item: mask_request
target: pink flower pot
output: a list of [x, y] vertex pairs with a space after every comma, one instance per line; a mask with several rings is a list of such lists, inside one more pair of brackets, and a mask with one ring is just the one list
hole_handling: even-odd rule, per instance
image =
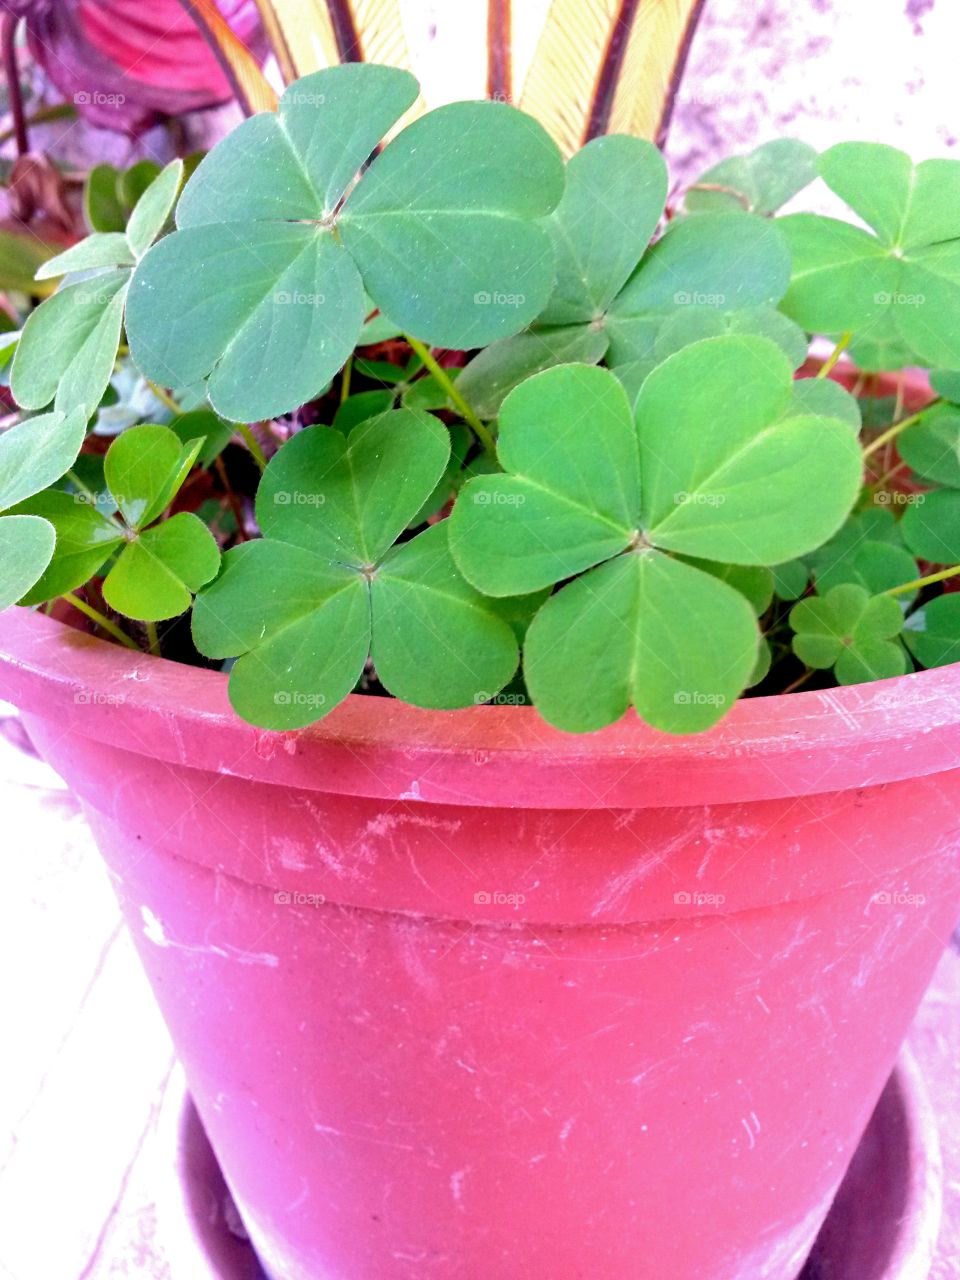
[[0, 617], [0, 695], [20, 704], [36, 744], [82, 798], [185, 1068], [190, 1089], [258, 1251], [274, 1277], [340, 1280], [645, 1276], [678, 1280], [785, 1280], [799, 1272], [855, 1149], [960, 907], [960, 666], [869, 685], [741, 702], [721, 725], [701, 737], [667, 738], [630, 719], [590, 737], [567, 737], [516, 706], [434, 714], [382, 699], [353, 697], [312, 730], [283, 735], [255, 730], [229, 712], [224, 676], [149, 658], [94, 640], [41, 615], [14, 610]]

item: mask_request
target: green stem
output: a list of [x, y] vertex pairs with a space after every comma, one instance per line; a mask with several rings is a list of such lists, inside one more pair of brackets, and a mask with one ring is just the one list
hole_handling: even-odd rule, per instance
[[925, 586], [936, 583], [960, 574], [960, 563], [945, 569], [909, 582], [888, 589], [882, 594], [895, 595], [921, 589]]
[[119, 627], [84, 600], [71, 592], [62, 593], [61, 598], [86, 616], [98, 626], [127, 648], [140, 652], [140, 648], [133, 639], [124, 633]]
[[65, 474], [65, 478], [70, 481], [92, 506], [97, 507], [97, 500], [96, 496], [83, 482], [72, 469], [68, 469]]
[[236, 427], [261, 472], [265, 471], [267, 464], [267, 459], [249, 424], [237, 422]]
[[146, 621], [145, 627], [148, 643], [149, 653], [154, 656], [160, 656], [159, 640], [156, 623], [152, 621]]
[[150, 379], [146, 379], [147, 385], [155, 396], [173, 413], [178, 416], [182, 413], [182, 409], [176, 400], [171, 396], [169, 392]]
[[929, 406], [925, 406], [924, 410], [917, 412], [894, 424], [871, 442], [864, 450], [864, 459], [880, 450], [903, 431], [909, 427], [916, 424]]
[[448, 397], [474, 432], [486, 451], [495, 457], [496, 448], [494, 440], [488, 429], [481, 421], [469, 404], [457, 389], [455, 383], [424, 344], [410, 335], [404, 335], [405, 340], [445, 391]]
[[342, 372], [342, 378], [340, 392], [340, 400], [341, 404], [345, 402], [349, 396], [350, 392], [351, 380], [353, 365], [353, 354], [347, 360]]
[[845, 332], [841, 336], [830, 355], [821, 367], [816, 376], [819, 379], [826, 378], [836, 365], [841, 355], [846, 349], [853, 337], [853, 332]]

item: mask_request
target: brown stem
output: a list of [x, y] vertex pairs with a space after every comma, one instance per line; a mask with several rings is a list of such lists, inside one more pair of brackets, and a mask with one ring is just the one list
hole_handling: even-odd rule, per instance
[[238, 536], [241, 541], [247, 540], [242, 509], [238, 498], [230, 483], [222, 457], [218, 455], [213, 462], [237, 526]]
[[18, 17], [9, 12], [3, 15], [0, 31], [0, 44], [2, 48], [3, 67], [6, 80], [14, 133], [18, 156], [24, 156], [29, 150], [29, 143], [19, 76], [19, 71], [15, 43], [16, 33], [19, 22]]

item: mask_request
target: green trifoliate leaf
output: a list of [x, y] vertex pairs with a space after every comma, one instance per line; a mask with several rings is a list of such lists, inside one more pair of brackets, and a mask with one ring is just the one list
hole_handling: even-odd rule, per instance
[[574, 363], [598, 364], [607, 351], [608, 339], [601, 329], [582, 323], [558, 328], [534, 328], [492, 344], [483, 350], [465, 367], [458, 381], [459, 389], [474, 411], [484, 418], [493, 418], [497, 416], [507, 395], [529, 377], [560, 364]]
[[858, 400], [838, 383], [828, 378], [812, 378], [795, 379], [790, 402], [784, 415], [789, 417], [816, 416], [829, 418], [847, 423], [855, 435], [859, 435], [862, 425], [861, 412]]
[[817, 175], [816, 165], [817, 153], [808, 144], [792, 139], [778, 139], [761, 145], [747, 155], [727, 158], [706, 171], [686, 193], [685, 206], [689, 212], [712, 212], [742, 209], [762, 215], [773, 214], [814, 180]]
[[4, 609], [19, 601], [40, 578], [52, 558], [55, 544], [55, 533], [51, 524], [38, 516], [28, 515], [0, 516], [0, 609]]
[[960, 594], [950, 593], [935, 598], [907, 618], [904, 627], [903, 639], [908, 648], [920, 664], [927, 668], [950, 664], [960, 660]]
[[220, 563], [220, 552], [210, 531], [196, 515], [182, 512], [137, 534], [125, 544], [103, 583], [104, 598], [115, 610], [129, 617], [145, 621], [158, 621], [177, 616], [190, 608], [193, 593], [217, 575]]
[[867, 538], [853, 543], [829, 543], [811, 557], [817, 587], [821, 593], [839, 585], [852, 583], [862, 587], [872, 594], [878, 594], [912, 581], [919, 575], [916, 560], [904, 548], [888, 542]]
[[960, 491], [942, 488], [923, 495], [915, 495], [914, 500], [907, 508], [901, 523], [902, 534], [908, 548], [916, 557], [936, 564], [951, 565], [960, 562]]
[[[364, 292], [405, 330], [437, 346], [475, 347], [522, 328], [543, 306], [553, 281], [552, 252], [542, 221], [561, 197], [562, 167], [558, 151], [537, 123], [502, 103], [453, 103], [418, 120], [391, 142], [339, 204], [350, 183], [375, 146], [416, 96], [416, 82], [406, 72], [354, 63], [315, 73], [288, 87], [276, 112], [249, 119], [210, 153], [187, 184], [176, 211], [179, 229], [146, 253], [133, 278], [128, 320], [131, 347], [146, 374], [167, 385], [189, 384], [208, 376], [211, 404], [226, 417], [248, 421], [288, 411], [316, 395], [346, 361], [370, 311]], [[189, 323], [172, 324], [177, 315], [189, 316]]]
[[593, 731], [621, 717], [631, 704], [650, 725], [669, 732], [683, 733], [703, 730], [722, 716], [746, 684], [756, 662], [758, 634], [754, 612], [747, 600], [731, 587], [712, 576], [652, 550], [628, 552], [587, 573], [558, 592], [540, 610], [526, 634], [523, 675], [539, 713], [552, 724], [572, 732]]
[[851, 330], [864, 343], [875, 337], [888, 349], [901, 343], [925, 363], [950, 364], [960, 362], [960, 331], [955, 321], [960, 301], [960, 160], [933, 159], [914, 166], [905, 153], [879, 143], [842, 143], [821, 155], [817, 169], [826, 182], [872, 230], [866, 231], [835, 219], [803, 214], [781, 220], [793, 254], [793, 278], [782, 308], [808, 330], [832, 334]]
[[950, 404], [939, 404], [927, 409], [916, 424], [902, 432], [898, 438], [899, 454], [918, 476], [960, 490], [960, 408]]
[[795, 600], [802, 596], [806, 589], [810, 578], [809, 570], [802, 560], [796, 559], [772, 567], [774, 592], [779, 599], [787, 602]]
[[511, 627], [463, 580], [450, 555], [446, 523], [431, 526], [412, 541], [391, 550], [372, 582], [371, 607], [373, 620], [372, 659], [381, 682], [397, 696], [423, 707], [451, 708], [483, 703], [507, 683], [517, 667], [517, 646]]
[[183, 444], [175, 432], [164, 426], [144, 425], [129, 429], [114, 440], [106, 456], [104, 467], [106, 482], [127, 524], [134, 529], [143, 528], [161, 515], [179, 490], [198, 455], [203, 442], [197, 438]]
[[662, 214], [667, 192], [667, 170], [660, 151], [649, 142], [619, 134], [594, 139], [568, 160], [564, 195], [548, 221], [556, 253], [557, 277], [553, 293], [538, 320], [540, 327], [588, 323], [604, 314], [633, 271], [653, 235]]
[[649, 251], [610, 308], [606, 329], [611, 341], [609, 360], [614, 367], [645, 356], [650, 320], [660, 321], [687, 308], [703, 308], [723, 312], [776, 305], [786, 288], [790, 274], [789, 252], [776, 224], [747, 214], [728, 213], [706, 215], [675, 221]]
[[114, 368], [122, 324], [129, 271], [113, 271], [61, 289], [34, 311], [27, 320], [11, 369], [11, 389], [19, 404], [28, 409], [44, 409], [56, 396], [56, 408], [68, 412], [80, 407], [89, 418], [99, 404]]
[[21, 422], [0, 435], [0, 512], [54, 484], [74, 464], [84, 440], [86, 424], [85, 416], [80, 411], [67, 415], [55, 412]]
[[369, 390], [348, 397], [338, 407], [331, 425], [345, 436], [349, 435], [354, 427], [365, 421], [378, 416], [392, 408], [394, 403], [394, 394], [388, 390]]
[[379, 561], [407, 526], [444, 474], [450, 455], [449, 432], [438, 419], [419, 411], [398, 409], [358, 424], [347, 440], [333, 428], [315, 427], [297, 433], [279, 452], [265, 471], [257, 496], [257, 518], [264, 536], [304, 547], [335, 562], [367, 567]]
[[183, 160], [175, 159], [147, 186], [133, 208], [126, 230], [126, 238], [134, 258], [139, 259], [161, 233], [172, 211], [183, 177], [184, 169]]
[[37, 269], [36, 278], [40, 280], [55, 278], [70, 272], [133, 265], [135, 259], [124, 234], [117, 232], [99, 233], [95, 232], [55, 257], [49, 259]]
[[666, 319], [659, 331], [654, 347], [654, 362], [659, 363], [670, 355], [701, 339], [729, 335], [752, 335], [765, 337], [777, 344], [787, 357], [794, 369], [800, 366], [807, 356], [808, 345], [806, 336], [802, 330], [780, 312], [771, 307], [761, 307], [735, 311], [716, 310], [709, 307], [694, 306], [678, 311]]
[[761, 616], [771, 604], [774, 594], [774, 576], [771, 569], [758, 566], [726, 565], [699, 559], [692, 559], [687, 562], [727, 583], [742, 594], [750, 603], [757, 615]]
[[902, 646], [894, 641], [903, 627], [903, 614], [896, 600], [888, 595], [872, 596], [862, 588], [852, 583], [835, 587], [826, 593], [798, 602], [790, 612], [790, 625], [794, 631], [793, 648], [797, 656], [811, 668], [834, 668], [838, 683], [850, 684], [904, 674], [908, 662]]
[[859, 491], [862, 465], [859, 447], [845, 424], [823, 417], [783, 417], [793, 386], [789, 363], [778, 349], [762, 338], [714, 338], [688, 347], [659, 366], [646, 380], [636, 405], [643, 498], [642, 525], [650, 542], [668, 550], [734, 564], [770, 565], [807, 553], [832, 535], [844, 521]]
[[558, 582], [625, 549], [634, 537], [639, 511], [638, 453], [630, 406], [620, 385], [608, 371], [581, 365], [565, 365], [530, 378], [510, 394], [501, 411], [498, 455], [507, 474], [476, 477], [464, 485], [451, 518], [451, 547], [462, 571], [479, 589], [492, 596], [518, 596]]
[[56, 536], [56, 548], [52, 559], [39, 579], [19, 602], [26, 605], [41, 603], [75, 589], [99, 573], [107, 560], [124, 542], [124, 529], [79, 493], [68, 493], [51, 489], [35, 495], [15, 508], [16, 513], [40, 518], [52, 525]]
[[486, 700], [508, 681], [517, 663], [517, 644], [510, 626], [460, 577], [449, 555], [446, 522], [393, 549], [392, 545], [428, 500], [446, 470], [450, 453], [449, 435], [440, 422], [419, 411], [399, 409], [357, 425], [347, 440], [331, 427], [312, 427], [295, 435], [269, 463], [258, 493], [257, 512], [264, 539], [227, 554], [222, 576], [198, 597], [193, 616], [194, 641], [210, 657], [239, 657], [231, 672], [231, 701], [241, 715], [268, 729], [300, 728], [328, 713], [354, 687], [372, 650], [380, 679], [396, 697], [423, 705], [449, 708]]

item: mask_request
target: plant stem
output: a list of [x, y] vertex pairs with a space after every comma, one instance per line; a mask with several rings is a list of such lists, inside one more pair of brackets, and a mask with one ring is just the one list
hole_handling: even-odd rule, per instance
[[166, 390], [150, 379], [146, 379], [148, 386], [154, 395], [169, 409], [175, 414], [179, 416], [182, 412], [180, 405]]
[[960, 574], [960, 563], [950, 567], [903, 584], [888, 589], [882, 594], [895, 595], [919, 589], [925, 586], [936, 583]]
[[340, 392], [340, 404], [344, 403], [350, 394], [351, 378], [353, 366], [353, 354], [347, 360], [342, 372], [342, 378]]
[[929, 406], [925, 406], [924, 410], [917, 412], [894, 424], [871, 442], [864, 450], [864, 459], [878, 451], [895, 438], [905, 429], [917, 423]]
[[66, 592], [60, 597], [86, 616], [98, 626], [127, 648], [140, 652], [140, 648], [133, 639], [124, 633], [118, 626], [81, 598], [70, 592]]
[[237, 430], [243, 439], [261, 472], [265, 471], [267, 464], [267, 459], [249, 424], [243, 423], [235, 423]]
[[160, 651], [159, 640], [156, 623], [152, 621], [145, 621], [145, 627], [148, 643], [149, 653], [154, 656], [160, 656]]
[[65, 478], [71, 482], [76, 487], [79, 492], [92, 506], [96, 507], [97, 503], [96, 495], [88, 488], [72, 469], [68, 469], [65, 474]]
[[246, 535], [242, 508], [230, 481], [222, 457], [218, 455], [214, 460], [214, 466], [225, 492], [226, 499], [236, 522], [238, 537], [241, 541], [246, 541]]
[[455, 383], [424, 344], [410, 335], [404, 335], [405, 339], [446, 393], [448, 397], [474, 432], [486, 451], [495, 456], [496, 448], [492, 435], [457, 389]]
[[826, 378], [834, 368], [838, 361], [841, 355], [847, 347], [852, 339], [853, 333], [848, 331], [842, 334], [835, 347], [816, 375], [818, 379]]
[[815, 670], [807, 668], [802, 675], [795, 680], [781, 692], [785, 695], [794, 692], [813, 676]]
[[19, 18], [10, 12], [3, 15], [0, 31], [0, 45], [2, 45], [2, 57], [17, 153], [20, 158], [29, 151], [29, 143], [19, 76], [19, 72], [15, 42]]

